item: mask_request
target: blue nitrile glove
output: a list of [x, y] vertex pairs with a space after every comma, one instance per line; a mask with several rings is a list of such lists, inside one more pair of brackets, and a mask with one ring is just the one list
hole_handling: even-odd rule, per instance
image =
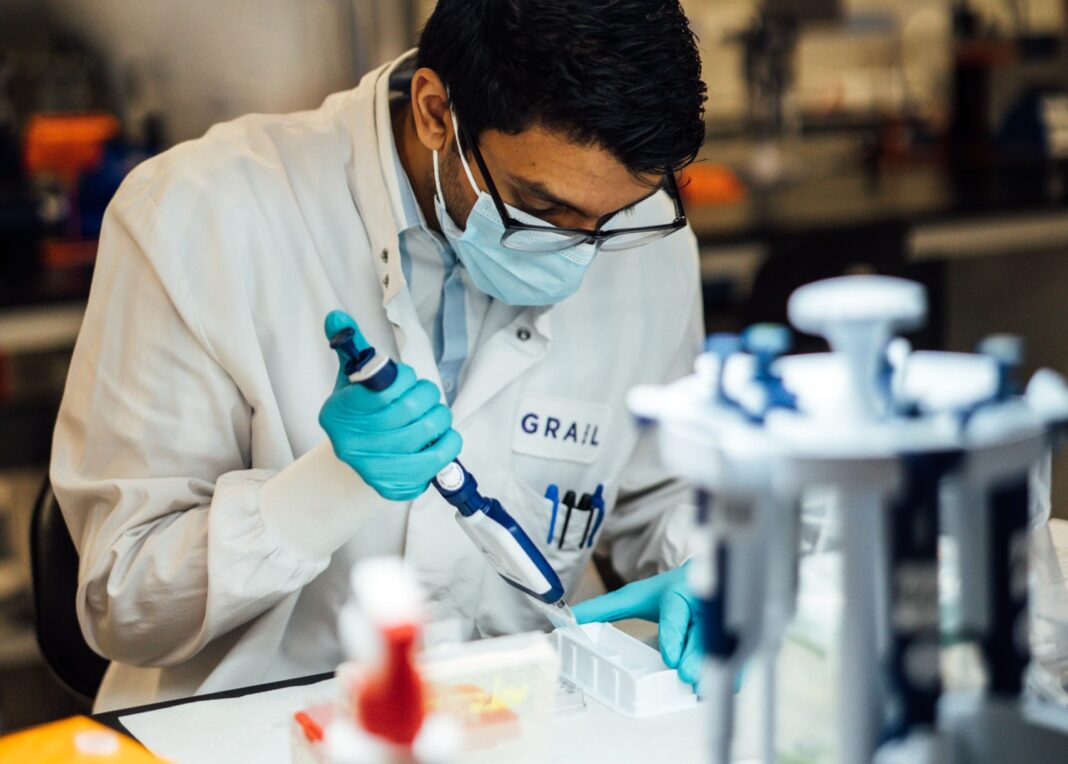
[[[426, 379], [418, 379], [410, 366], [398, 362], [396, 380], [383, 391], [376, 392], [348, 381], [343, 371], [339, 371], [335, 389], [320, 410], [319, 422], [328, 435], [337, 457], [351, 467], [384, 498], [396, 501], [410, 501], [423, 493], [434, 476], [460, 453], [462, 442], [460, 435], [453, 429], [451, 411], [443, 404], [438, 387]], [[353, 328], [355, 345], [361, 350], [369, 346], [353, 319], [343, 311], [333, 311], [326, 317], [325, 330], [328, 340], [346, 327]], [[346, 359], [338, 352], [342, 369]]]
[[666, 665], [677, 670], [681, 679], [690, 684], [696, 684], [700, 678], [702, 657], [701, 644], [701, 604], [686, 582], [688, 562], [673, 570], [628, 584], [617, 590], [580, 603], [572, 607], [579, 624], [635, 618], [658, 622], [660, 652]]

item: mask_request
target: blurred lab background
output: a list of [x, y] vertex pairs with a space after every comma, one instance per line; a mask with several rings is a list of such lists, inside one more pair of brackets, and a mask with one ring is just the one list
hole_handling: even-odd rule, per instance
[[[787, 294], [804, 282], [842, 273], [875, 272], [918, 278], [930, 289], [933, 320], [915, 344], [968, 350], [994, 330], [1020, 333], [1028, 339], [1028, 367], [1068, 368], [1068, 0], [684, 0], [702, 49], [709, 90], [707, 150], [686, 177], [687, 210], [700, 241], [708, 329], [732, 329], [759, 320], [784, 320]], [[211, 124], [250, 112], [280, 112], [316, 107], [327, 94], [353, 86], [365, 71], [412, 46], [433, 0], [0, 0], [0, 732], [84, 709], [49, 673], [34, 641], [29, 542], [30, 520], [45, 472], [53, 423], [90, 282], [101, 216], [120, 181], [135, 164], [175, 143], [201, 135]], [[1055, 464], [1054, 515], [1068, 519], [1068, 463]]]

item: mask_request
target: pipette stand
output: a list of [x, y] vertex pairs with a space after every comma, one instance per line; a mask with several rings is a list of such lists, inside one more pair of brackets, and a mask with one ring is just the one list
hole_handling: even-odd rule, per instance
[[[799, 289], [790, 300], [789, 315], [797, 330], [827, 338], [831, 353], [778, 357], [788, 346], [781, 329], [755, 328], [741, 338], [713, 336], [693, 375], [667, 386], [637, 388], [629, 404], [641, 421], [658, 425], [661, 457], [670, 468], [699, 485], [700, 512], [711, 538], [706, 565], [694, 565], [693, 584], [705, 601], [706, 694], [711, 695], [713, 761], [729, 762], [735, 677], [746, 660], [758, 653], [770, 677], [765, 686], [764, 761], [775, 761], [773, 663], [795, 605], [798, 557], [798, 506], [806, 492], [832, 490], [841, 509], [843, 603], [840, 644], [838, 759], [842, 764], [976, 764], [1058, 761], [1068, 752], [1068, 717], [1024, 694], [1027, 651], [1029, 471], [1062, 435], [1068, 422], [1068, 385], [1052, 371], [1041, 370], [1023, 395], [1012, 385], [1020, 344], [1005, 336], [991, 340], [979, 355], [912, 350], [896, 336], [921, 327], [926, 317], [926, 298], [921, 285], [888, 277], [858, 276], [819, 282]], [[938, 592], [938, 544], [944, 530], [959, 546], [962, 589], [960, 639], [974, 642], [988, 675], [985, 690], [968, 694], [944, 692], [940, 665], [941, 617]]]

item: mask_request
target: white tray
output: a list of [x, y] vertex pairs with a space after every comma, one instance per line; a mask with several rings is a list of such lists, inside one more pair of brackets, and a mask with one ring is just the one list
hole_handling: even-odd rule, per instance
[[595, 647], [594, 651], [563, 629], [554, 630], [553, 635], [561, 657], [561, 675], [597, 700], [625, 716], [644, 717], [680, 711], [694, 706], [699, 700], [692, 687], [678, 678], [677, 672], [664, 664], [657, 650], [605, 623], [593, 623], [580, 626]]

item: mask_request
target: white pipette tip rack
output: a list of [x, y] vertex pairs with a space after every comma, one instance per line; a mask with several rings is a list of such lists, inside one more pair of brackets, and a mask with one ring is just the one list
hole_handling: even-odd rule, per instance
[[648, 717], [680, 711], [697, 705], [698, 697], [691, 686], [679, 679], [677, 672], [664, 664], [657, 650], [605, 623], [591, 623], [579, 627], [594, 646], [593, 651], [569, 630], [559, 629], [552, 633], [561, 658], [561, 676], [579, 687], [587, 694], [620, 714], [630, 717]]

